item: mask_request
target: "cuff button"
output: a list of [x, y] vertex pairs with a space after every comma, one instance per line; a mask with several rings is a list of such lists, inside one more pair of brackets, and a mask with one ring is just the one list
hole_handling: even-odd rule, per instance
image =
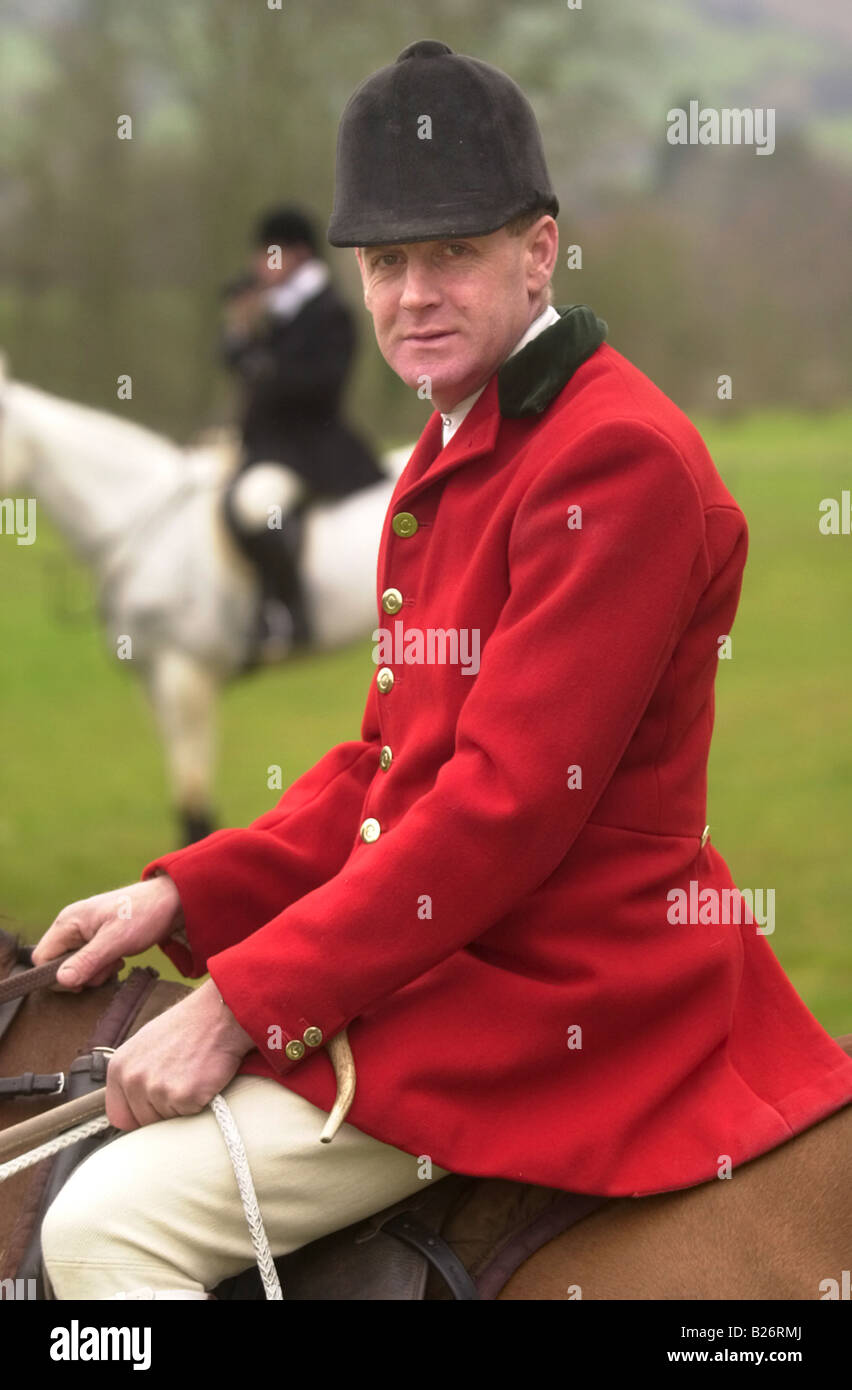
[[285, 1053], [289, 1060], [298, 1060], [302, 1058], [305, 1053], [305, 1045], [301, 1040], [293, 1039], [285, 1046]]
[[320, 1045], [323, 1040], [323, 1035], [320, 1028], [314, 1026], [306, 1029], [303, 1035], [304, 1043], [309, 1047], [315, 1047]]

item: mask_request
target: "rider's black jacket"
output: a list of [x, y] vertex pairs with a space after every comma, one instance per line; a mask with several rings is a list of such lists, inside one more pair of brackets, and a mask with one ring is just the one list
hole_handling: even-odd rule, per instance
[[342, 496], [385, 478], [368, 446], [340, 418], [341, 395], [355, 350], [356, 336], [352, 313], [330, 284], [317, 294], [306, 302], [291, 320], [272, 314], [266, 316], [259, 331], [248, 339], [225, 336], [222, 342], [223, 359], [240, 376], [243, 392], [241, 427], [245, 452], [243, 466], [263, 460], [285, 462], [302, 476], [316, 495]]

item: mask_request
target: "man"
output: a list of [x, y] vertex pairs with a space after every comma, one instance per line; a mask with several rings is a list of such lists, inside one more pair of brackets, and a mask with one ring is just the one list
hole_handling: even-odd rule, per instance
[[[717, 639], [731, 630], [745, 558], [746, 524], [689, 420], [604, 339], [604, 325], [584, 306], [553, 311], [547, 292], [557, 255], [557, 208], [531, 107], [505, 73], [424, 40], [360, 85], [342, 116], [331, 242], [355, 247], [381, 352], [409, 386], [430, 381], [434, 412], [397, 484], [383, 529], [378, 568], [380, 667], [370, 685], [361, 738], [334, 747], [250, 828], [225, 830], [148, 866], [121, 918], [117, 892], [66, 908], [38, 947], [38, 961], [83, 944], [71, 983], [100, 979], [113, 960], [157, 941], [185, 973], [213, 978], [116, 1052], [109, 1071], [108, 1116], [125, 1134], [81, 1165], [46, 1217], [44, 1259], [58, 1297], [105, 1297], [150, 1285], [161, 1297], [200, 1296], [252, 1259], [214, 1117], [201, 1107], [221, 1088], [237, 1113], [273, 1249], [283, 1252], [418, 1190], [418, 1160], [432, 1159], [432, 1178], [452, 1170], [609, 1195], [642, 1195], [714, 1178], [722, 1154], [738, 1166], [820, 1120], [852, 1099], [852, 1064], [800, 1001], [754, 921], [685, 924], [672, 914], [672, 892], [734, 890], [704, 823]], [[347, 1026], [359, 1079], [349, 1121], [328, 1149], [317, 1142], [335, 1087], [323, 1044]]]
[[385, 479], [375, 459], [359, 437], [340, 419], [341, 395], [353, 361], [356, 337], [352, 315], [331, 285], [328, 268], [318, 254], [315, 231], [308, 217], [296, 207], [279, 207], [263, 213], [255, 229], [252, 273], [226, 289], [223, 357], [240, 380], [243, 398], [241, 424], [244, 452], [242, 468], [226, 494], [226, 515], [239, 543], [260, 570], [264, 594], [262, 637], [267, 656], [294, 643], [310, 642], [311, 625], [299, 574], [300, 535], [304, 513], [313, 501], [341, 497]]

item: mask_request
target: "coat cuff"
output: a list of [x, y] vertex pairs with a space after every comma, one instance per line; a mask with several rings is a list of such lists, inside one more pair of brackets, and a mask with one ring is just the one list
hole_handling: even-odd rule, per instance
[[284, 1075], [314, 1054], [349, 1022], [335, 1002], [327, 998], [308, 999], [301, 990], [298, 1004], [281, 1001], [281, 990], [271, 981], [272, 988], [265, 990], [247, 971], [238, 945], [218, 953], [208, 960], [208, 970], [222, 998], [239, 1023], [252, 1038], [258, 1050], [277, 1073]]
[[189, 867], [193, 853], [207, 842], [202, 840], [198, 845], [166, 854], [146, 866], [141, 873], [142, 882], [165, 873], [176, 885], [183, 912], [183, 921], [164, 941], [157, 944], [166, 957], [186, 978], [198, 978], [207, 972], [207, 954], [216, 948], [203, 928], [204, 919], [201, 915], [187, 912], [187, 905], [193, 901], [198, 884], [204, 882], [206, 857], [202, 858], [195, 869]]
[[[206, 972], [206, 966], [198, 967], [198, 960], [187, 934], [186, 923], [182, 916], [181, 922], [163, 942], [158, 943], [159, 948], [182, 975], [188, 978], [195, 978]], [[180, 898], [180, 887], [161, 859], [145, 867], [141, 876], [142, 882], [157, 876], [169, 876], [176, 884]], [[181, 910], [184, 903], [181, 898]], [[163, 859], [172, 857], [165, 855]]]
[[159, 944], [159, 948], [167, 958], [185, 978], [197, 978], [206, 972], [206, 967], [199, 964], [190, 946], [181, 944], [181, 938], [174, 936]]

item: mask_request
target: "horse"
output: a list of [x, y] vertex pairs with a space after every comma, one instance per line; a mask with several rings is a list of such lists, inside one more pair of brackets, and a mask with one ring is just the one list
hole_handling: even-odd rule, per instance
[[[560, 1300], [809, 1300], [840, 1297], [852, 1243], [852, 1185], [848, 1181], [852, 1141], [852, 1105], [847, 1105], [769, 1152], [737, 1168], [732, 1175], [689, 1188], [638, 1198], [578, 1198], [571, 1223], [551, 1238], [532, 1238], [536, 1223], [549, 1213], [549, 1190], [498, 1180], [449, 1175], [433, 1187], [473, 1197], [478, 1216], [472, 1224], [470, 1201], [454, 1208], [440, 1226], [442, 1238], [466, 1257], [462, 1273], [477, 1274], [483, 1296], [503, 1301]], [[184, 996], [190, 987], [159, 980], [150, 968], [134, 971], [120, 988], [114, 980], [76, 994], [42, 989], [29, 994], [10, 1019], [11, 1004], [0, 1002], [0, 1078], [12, 1070], [69, 1072], [72, 1055], [85, 1043], [86, 1057], [99, 1049], [92, 1039], [110, 1037], [113, 1046]], [[394, 1251], [393, 1207], [371, 1219], [373, 1233], [386, 1239], [367, 1240], [361, 1223], [282, 1258], [286, 1297], [306, 1297], [311, 1278], [320, 1298], [365, 1298], [379, 1258], [394, 1268], [377, 1272], [382, 1296], [447, 1299], [447, 1285], [430, 1273], [428, 1282], [409, 1281], [421, 1293], [400, 1293], [400, 1258]], [[32, 1269], [32, 1240], [50, 1188], [50, 1158], [0, 1184], [0, 1279], [25, 1286]], [[0, 1131], [54, 1105], [57, 1097], [3, 1100], [0, 1080]], [[9, 933], [0, 932], [0, 981], [27, 970], [27, 952]], [[214, 1298], [260, 1297], [255, 1273], [219, 1285]], [[515, 1257], [506, 1263], [508, 1211], [515, 1213]], [[852, 1034], [836, 1040], [852, 1056]], [[518, 1227], [519, 1202], [526, 1205], [527, 1223]]]
[[[0, 356], [0, 518], [7, 533], [17, 524], [13, 496], [42, 505], [74, 551], [94, 570], [107, 644], [143, 681], [163, 741], [172, 797], [186, 844], [201, 838], [213, 829], [212, 798], [216, 707], [222, 684], [250, 668], [260, 581], [232, 538], [223, 517], [223, 495], [240, 455], [235, 438], [220, 436], [185, 448], [136, 423], [52, 395], [7, 377]], [[381, 527], [397, 479], [410, 455], [410, 447], [389, 451], [381, 461], [388, 478], [341, 499], [314, 504], [304, 523], [301, 575], [317, 653], [353, 642], [375, 627], [375, 575]], [[278, 505], [297, 490], [297, 475], [283, 464], [265, 471], [269, 505]], [[18, 534], [18, 543], [31, 544], [30, 537]]]

